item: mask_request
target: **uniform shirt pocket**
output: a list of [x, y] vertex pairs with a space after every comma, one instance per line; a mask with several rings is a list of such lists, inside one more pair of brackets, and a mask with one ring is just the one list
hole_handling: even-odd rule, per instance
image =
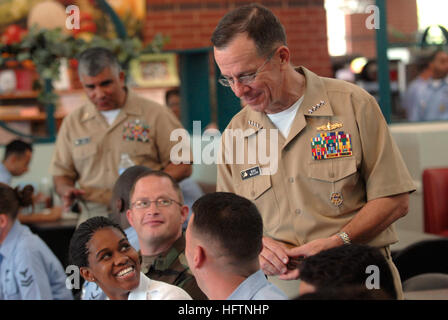
[[235, 185], [236, 193], [254, 202], [261, 214], [263, 219], [263, 224], [265, 231], [269, 233], [275, 231], [282, 219], [279, 215], [279, 208], [276, 196], [272, 187], [271, 179], [271, 175], [260, 175], [246, 179]]
[[77, 160], [82, 160], [87, 159], [91, 157], [96, 154], [97, 150], [97, 146], [91, 143], [90, 143], [88, 144], [79, 146], [75, 146], [73, 149], [73, 158]]
[[320, 180], [328, 182], [336, 182], [349, 176], [357, 172], [356, 159], [354, 158], [341, 158], [343, 159], [314, 160], [309, 163], [309, 168], [308, 177], [312, 179]]
[[271, 188], [271, 179], [270, 175], [259, 175], [254, 177], [243, 180], [235, 186], [239, 194], [246, 198], [251, 200], [255, 200], [261, 197], [267, 190]]
[[20, 295], [19, 291], [18, 286], [14, 278], [15, 277], [9, 276], [10, 277], [7, 276], [4, 283], [5, 289], [4, 287], [5, 298], [8, 300], [18, 300], [20, 299]]
[[89, 168], [92, 168], [96, 159], [95, 155], [97, 154], [98, 150], [97, 146], [91, 143], [79, 146], [75, 146], [73, 149], [73, 160], [76, 171], [82, 175], [84, 174], [88, 174], [86, 170], [89, 170]]
[[313, 202], [313, 206], [316, 212], [323, 216], [334, 217], [349, 212], [358, 207], [357, 199], [362, 196], [362, 187], [360, 184], [359, 174], [357, 172], [356, 159], [354, 158], [343, 158], [327, 160], [316, 160], [309, 163], [308, 179], [308, 189], [312, 190]]
[[159, 158], [158, 152], [154, 148], [153, 143], [148, 143], [133, 141], [126, 141], [121, 148], [121, 151], [128, 153], [132, 161], [137, 165], [145, 165], [149, 166], [153, 163], [160, 163], [161, 161]]

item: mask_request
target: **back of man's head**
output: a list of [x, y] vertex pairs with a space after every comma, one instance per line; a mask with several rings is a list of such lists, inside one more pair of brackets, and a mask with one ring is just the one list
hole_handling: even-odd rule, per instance
[[230, 269], [243, 273], [247, 276], [257, 270], [252, 270], [254, 263], [258, 261], [258, 256], [262, 248], [262, 243], [263, 225], [261, 216], [255, 205], [247, 199], [232, 193], [219, 192], [204, 195], [193, 204], [192, 209], [194, 216], [189, 227], [196, 237], [203, 243], [212, 244], [215, 250], [214, 255], [226, 257], [225, 261], [228, 261]]
[[181, 119], [181, 100], [180, 89], [178, 88], [173, 88], [166, 91], [165, 96], [165, 103], [171, 110], [175, 115], [178, 119]]
[[418, 72], [422, 72], [426, 70], [427, 69], [432, 58], [428, 54], [424, 55], [423, 54], [415, 58], [415, 63]]
[[114, 71], [117, 76], [121, 72], [121, 67], [114, 53], [108, 49], [101, 47], [94, 47], [86, 50], [81, 53], [78, 57], [78, 74], [93, 77], [101, 73], [104, 69], [109, 68]]
[[112, 211], [111, 216], [112, 220], [120, 225], [124, 230], [130, 226], [128, 221], [126, 217], [126, 212], [129, 208], [130, 205], [129, 200], [130, 191], [136, 180], [139, 176], [145, 173], [153, 171], [149, 168], [141, 165], [137, 165], [126, 169], [119, 177], [116, 182], [113, 189], [112, 194], [110, 205]]
[[29, 143], [25, 142], [21, 140], [14, 140], [7, 144], [5, 148], [4, 159], [5, 160], [11, 156], [13, 154], [20, 156], [24, 155], [25, 154], [27, 150], [28, 151], [32, 152], [32, 145]]
[[169, 106], [169, 102], [171, 97], [174, 96], [180, 96], [180, 89], [178, 88], [174, 88], [167, 90], [165, 94], [165, 103], [168, 107]]
[[396, 299], [396, 294], [392, 274], [389, 266], [383, 254], [376, 248], [370, 246], [357, 244], [351, 244], [349, 245], [344, 245], [322, 251], [315, 255], [307, 257], [299, 266], [300, 276], [301, 280], [313, 286], [318, 290], [327, 286], [332, 287], [344, 287], [350, 285], [354, 285], [365, 286], [368, 278], [372, 272], [379, 271], [378, 280], [381, 289], [382, 289], [393, 298]]
[[212, 35], [211, 42], [217, 49], [225, 48], [233, 39], [237, 34], [247, 33], [248, 37], [254, 41], [259, 55], [263, 56], [269, 53], [275, 45], [286, 45], [286, 34], [284, 28], [276, 16], [270, 10], [263, 6], [258, 4], [250, 4], [239, 7], [225, 15], [219, 22]]
[[444, 50], [441, 48], [439, 48], [435, 50], [431, 53], [430, 60], [429, 68], [431, 69], [432, 73], [432, 77], [435, 79], [441, 79], [445, 78], [448, 74], [448, 53]]

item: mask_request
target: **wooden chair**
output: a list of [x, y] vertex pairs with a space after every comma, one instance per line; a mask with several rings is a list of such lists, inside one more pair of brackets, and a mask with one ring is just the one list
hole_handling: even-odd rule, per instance
[[433, 168], [424, 170], [423, 175], [424, 211], [424, 228], [426, 233], [430, 233], [448, 237], [448, 168]]

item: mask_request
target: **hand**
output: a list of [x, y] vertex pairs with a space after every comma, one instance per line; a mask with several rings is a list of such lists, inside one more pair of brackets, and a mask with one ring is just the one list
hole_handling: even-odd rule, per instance
[[62, 202], [63, 200], [64, 211], [69, 211], [73, 203], [74, 199], [85, 194], [85, 190], [74, 188], [76, 187], [66, 186], [62, 194]]
[[287, 272], [286, 264], [287, 264], [289, 259], [286, 251], [288, 247], [284, 243], [271, 239], [273, 238], [263, 237], [263, 247], [261, 252], [259, 256], [259, 260], [261, 268], [266, 275], [278, 275], [283, 274]]
[[[286, 249], [286, 252], [290, 258], [297, 257], [308, 257], [316, 254], [321, 251], [335, 247], [343, 244], [342, 240], [336, 235], [328, 238], [318, 239], [308, 242], [307, 244], [289, 249]], [[288, 270], [288, 272], [284, 274], [279, 276], [280, 279], [285, 280], [289, 280], [298, 279], [300, 274], [298, 268], [293, 270]]]

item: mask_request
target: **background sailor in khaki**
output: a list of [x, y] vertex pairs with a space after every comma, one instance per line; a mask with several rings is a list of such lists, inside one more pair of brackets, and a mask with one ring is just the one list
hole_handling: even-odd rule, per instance
[[156, 170], [163, 170], [177, 180], [181, 180], [191, 174], [191, 164], [175, 164], [170, 161], [170, 150], [178, 141], [169, 141], [171, 130], [182, 128], [181, 124], [167, 108], [149, 100], [139, 97], [125, 87], [125, 77], [114, 55], [105, 48], [91, 48], [82, 53], [79, 59], [79, 73], [81, 82], [90, 102], [70, 113], [64, 120], [58, 134], [50, 171], [53, 177], [57, 193], [61, 196], [65, 208], [69, 208], [76, 197], [83, 197], [87, 208], [83, 208], [79, 223], [91, 216], [100, 215], [106, 216], [113, 186], [118, 176], [120, 157], [122, 153], [127, 153], [135, 165], [143, 165]]
[[[247, 133], [244, 139], [245, 163], [228, 162], [218, 165], [218, 191], [231, 191], [255, 201], [263, 217], [264, 228], [263, 249], [259, 258], [266, 275], [280, 275], [280, 279], [296, 279], [299, 271], [286, 269], [291, 257], [313, 255], [325, 249], [351, 242], [366, 243], [381, 248], [388, 259], [395, 277], [397, 291], [400, 295], [401, 287], [398, 273], [390, 258], [389, 245], [397, 241], [392, 223], [406, 214], [408, 209], [409, 193], [415, 190], [411, 178], [398, 150], [389, 133], [387, 125], [374, 98], [360, 88], [346, 82], [320, 77], [302, 67], [296, 69], [290, 63], [290, 52], [287, 46], [284, 30], [277, 18], [267, 9], [258, 5], [248, 5], [236, 9], [221, 20], [212, 37], [215, 59], [222, 73], [221, 83], [231, 87], [234, 93], [248, 105], [232, 119], [226, 130], [241, 129]], [[268, 141], [278, 132], [278, 146], [273, 148], [267, 143], [266, 149], [271, 153], [277, 151], [279, 163], [274, 168], [261, 162], [249, 163], [248, 157], [262, 147], [261, 134], [264, 129]], [[236, 152], [237, 145], [229, 140], [230, 135], [223, 133], [222, 154]]]

